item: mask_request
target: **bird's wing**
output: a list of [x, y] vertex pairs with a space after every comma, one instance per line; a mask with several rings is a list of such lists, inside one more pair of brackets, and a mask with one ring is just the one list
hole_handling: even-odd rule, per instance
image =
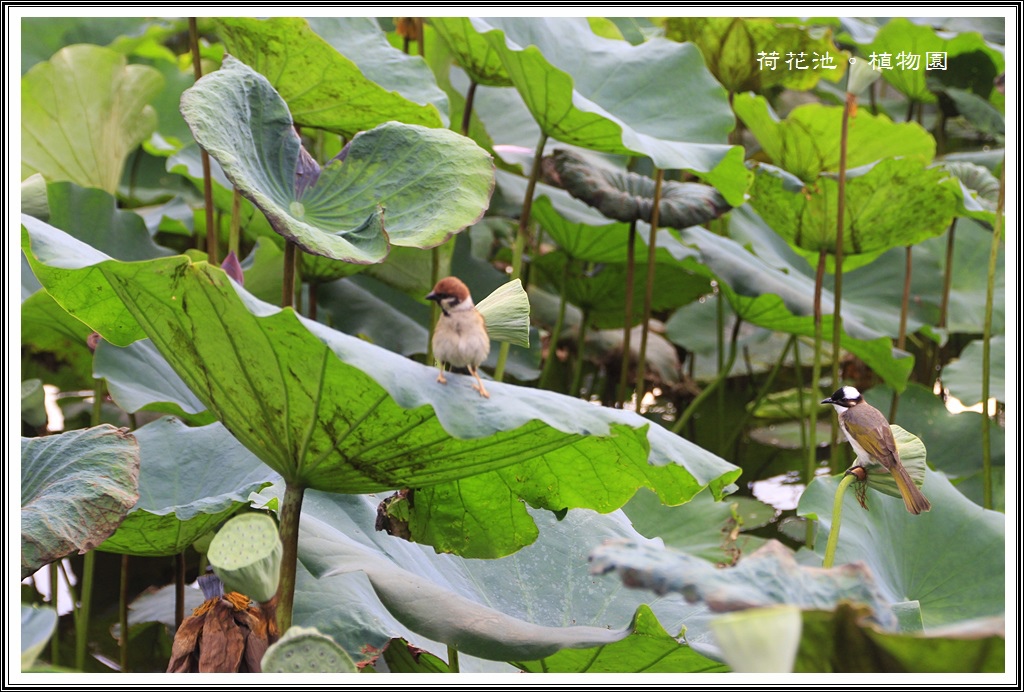
[[854, 423], [847, 422], [850, 433], [856, 436], [860, 444], [869, 455], [888, 469], [890, 469], [900, 462], [896, 444], [890, 426], [886, 423], [875, 425], [858, 425]]

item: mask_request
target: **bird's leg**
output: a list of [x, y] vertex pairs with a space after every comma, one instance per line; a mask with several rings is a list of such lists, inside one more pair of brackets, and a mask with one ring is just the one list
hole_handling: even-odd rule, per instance
[[443, 363], [439, 366], [439, 374], [436, 381], [442, 384], [446, 384], [447, 382], [445, 375], [445, 367]]
[[476, 380], [478, 384], [474, 385], [474, 389], [476, 389], [484, 398], [489, 398], [489, 394], [484, 387], [483, 381], [482, 381], [477, 372], [476, 368], [470, 367], [468, 369], [471, 375], [473, 375]]

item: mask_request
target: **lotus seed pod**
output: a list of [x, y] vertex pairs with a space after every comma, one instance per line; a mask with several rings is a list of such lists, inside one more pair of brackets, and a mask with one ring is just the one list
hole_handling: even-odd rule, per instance
[[268, 601], [275, 595], [278, 587], [283, 550], [276, 524], [269, 516], [257, 512], [235, 516], [223, 526], [210, 543], [208, 558], [215, 572], [223, 583], [226, 592], [237, 591], [260, 603]]
[[357, 672], [356, 666], [346, 652], [332, 639], [315, 628], [306, 628], [293, 626], [282, 636], [280, 640], [268, 648], [262, 660], [261, 666], [264, 673], [334, 673]]

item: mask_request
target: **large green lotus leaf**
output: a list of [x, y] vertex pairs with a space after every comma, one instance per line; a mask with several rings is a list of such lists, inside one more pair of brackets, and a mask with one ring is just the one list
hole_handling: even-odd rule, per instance
[[142, 410], [163, 412], [182, 417], [191, 423], [201, 425], [213, 422], [213, 417], [169, 365], [150, 340], [144, 339], [123, 347], [117, 347], [103, 340], [97, 344], [93, 361], [93, 372], [96, 378], [104, 378], [110, 396], [120, 408], [129, 413], [135, 413]]
[[689, 602], [704, 602], [713, 612], [724, 613], [777, 605], [794, 605], [804, 610], [833, 609], [845, 601], [862, 604], [871, 609], [870, 620], [891, 631], [897, 627], [897, 620], [886, 595], [869, 569], [863, 564], [845, 564], [829, 569], [800, 565], [791, 550], [777, 541], [770, 541], [732, 566], [720, 569], [713, 563], [687, 553], [625, 539], [605, 542], [590, 554], [591, 570], [595, 575], [615, 572], [631, 587], [648, 589], [660, 594], [673, 592], [684, 594]]
[[835, 612], [807, 611], [803, 613], [801, 638], [793, 673], [1002, 673], [1005, 669], [1005, 618], [986, 618], [937, 629], [924, 634], [883, 632], [863, 621], [863, 610], [842, 604]]
[[[772, 87], [781, 86], [789, 89], [806, 90], [813, 88], [820, 78], [836, 82], [844, 75], [847, 65], [846, 56], [835, 49], [830, 28], [800, 26], [782, 23], [778, 20], [765, 18], [718, 17], [672, 17], [665, 21], [666, 37], [681, 42], [690, 41], [699, 47], [712, 74], [732, 93], [752, 91], [763, 93]], [[762, 53], [767, 57], [776, 54], [777, 62], [759, 59]]]
[[203, 78], [182, 96], [182, 111], [197, 141], [218, 161], [233, 184], [266, 214], [275, 230], [311, 253], [363, 264], [378, 262], [386, 255], [388, 241], [402, 246], [433, 247], [479, 219], [488, 204], [493, 185], [493, 165], [489, 156], [472, 141], [450, 132], [391, 122], [354, 137], [343, 160], [335, 159], [322, 168], [307, 154], [294, 130], [287, 106], [266, 79], [238, 60], [227, 57], [221, 69]]
[[[925, 630], [983, 617], [1002, 615], [1005, 611], [1005, 518], [1002, 514], [979, 507], [959, 493], [941, 473], [928, 472], [922, 489], [933, 506], [929, 512], [916, 516], [907, 512], [901, 500], [867, 489], [867, 511], [860, 506], [852, 491], [844, 494], [842, 522], [834, 564], [860, 563], [867, 566], [887, 599], [893, 603], [919, 601]], [[819, 520], [823, 538], [832, 524], [833, 499], [841, 477], [817, 477], [806, 489], [800, 500], [798, 514]], [[805, 554], [805, 561], [809, 563], [822, 558], [826, 540], [816, 541], [815, 555]], [[955, 550], [936, 550], [937, 546], [955, 546]]]
[[[50, 384], [54, 384], [66, 391], [81, 389], [91, 389], [94, 385], [92, 374], [92, 355], [86, 342], [92, 330], [80, 321], [70, 315], [44, 290], [38, 290], [22, 302], [20, 314], [21, 322], [21, 355], [22, 379], [37, 377]], [[30, 276], [31, 270], [22, 269]]]
[[[911, 159], [885, 159], [858, 175], [851, 175], [847, 180], [843, 235], [844, 269], [851, 270], [870, 262], [882, 252], [895, 247], [908, 246], [944, 232], [957, 212], [959, 183], [940, 168], [927, 169]], [[836, 243], [838, 180], [822, 175], [811, 187], [794, 186], [779, 170], [767, 165], [757, 166], [751, 204], [767, 224], [784, 237], [813, 265], [817, 264], [819, 251], [827, 252], [827, 269], [833, 272]]]
[[95, 188], [83, 188], [71, 182], [59, 182], [47, 184], [48, 203], [50, 212], [48, 222], [91, 246], [120, 260], [129, 261], [149, 259], [171, 255], [171, 251], [156, 244], [149, 233], [142, 217], [135, 212], [117, 209], [117, 200], [109, 193]]
[[741, 149], [723, 144], [735, 121], [725, 92], [704, 66], [698, 48], [655, 38], [637, 46], [595, 36], [584, 19], [550, 18], [468, 19], [474, 29], [483, 35], [498, 52], [508, 74], [543, 132], [560, 142], [610, 153], [649, 156], [657, 167], [686, 169], [698, 174], [705, 181], [717, 188], [731, 205], [741, 204], [750, 179], [743, 166]]
[[[911, 100], [932, 103], [938, 100], [926, 84], [926, 79], [934, 72], [927, 69], [927, 52], [945, 53], [947, 68], [949, 59], [962, 54], [978, 51], [988, 56], [995, 66], [997, 75], [1003, 71], [1005, 61], [1003, 55], [989, 46], [980, 34], [972, 32], [958, 33], [952, 36], [938, 34], [932, 27], [915, 23], [906, 18], [895, 17], [881, 27], [869, 45], [863, 47], [865, 56], [889, 54], [891, 61], [891, 69], [882, 69], [882, 75], [886, 80]], [[901, 67], [898, 58], [902, 54], [919, 55], [919, 62], [913, 70], [908, 64]]]
[[37, 64], [22, 78], [21, 179], [39, 171], [49, 181], [68, 180], [85, 187], [95, 187], [113, 194], [117, 191], [125, 161], [130, 153], [157, 128], [156, 113], [148, 103], [162, 87], [162, 77], [155, 69], [140, 65], [128, 65], [125, 56], [112, 50], [90, 45], [75, 45], [60, 50], [49, 61]]
[[507, 87], [514, 85], [504, 67], [500, 55], [483, 36], [474, 29], [468, 18], [452, 17], [432, 17], [429, 21], [431, 26], [444, 42], [460, 67], [479, 85], [494, 87]]
[[[968, 407], [982, 402], [983, 342], [979, 339], [968, 344], [961, 353], [960, 357], [944, 367], [942, 373], [942, 382], [949, 389], [950, 393]], [[1006, 342], [1004, 336], [993, 336], [990, 342], [989, 396], [1001, 402], [1006, 402], [1005, 383], [1005, 358]]]
[[[679, 596], [654, 598], [634, 592], [611, 580], [595, 580], [587, 573], [586, 556], [592, 547], [610, 538], [638, 537], [621, 514], [601, 515], [590, 512], [572, 512], [560, 521], [548, 512], [533, 512], [541, 528], [539, 541], [514, 555], [500, 560], [459, 560], [372, 530], [376, 517], [376, 499], [309, 492], [303, 505], [299, 560], [317, 579], [299, 579], [294, 622], [327, 631], [357, 658], [364, 646], [378, 647], [390, 637], [400, 636], [428, 651], [443, 652], [446, 643], [458, 647], [463, 670], [474, 672], [494, 667], [472, 657], [511, 662], [525, 670], [551, 669], [566, 672], [586, 672], [589, 659], [602, 658], [600, 666], [621, 665], [615, 672], [636, 672], [653, 662], [641, 655], [653, 645], [683, 670], [698, 661], [709, 669], [716, 664], [664, 632], [677, 632], [685, 626], [689, 644], [703, 653], [715, 652], [705, 625], [706, 609], [685, 604]], [[631, 664], [627, 652], [638, 654]], [[569, 656], [572, 650], [587, 656]]]
[[766, 525], [775, 517], [776, 509], [749, 497], [731, 496], [719, 502], [703, 491], [687, 504], [669, 508], [659, 502], [652, 492], [640, 490], [623, 509], [635, 529], [644, 536], [661, 538], [667, 546], [719, 564], [727, 564], [759, 547], [767, 540], [750, 533], [740, 533]]
[[[744, 320], [761, 327], [791, 334], [813, 337], [815, 333], [813, 311], [814, 279], [799, 271], [790, 271], [784, 262], [776, 262], [777, 256], [768, 255], [764, 257], [753, 254], [736, 240], [720, 236], [698, 227], [684, 230], [681, 236], [684, 243], [691, 244], [700, 250], [702, 265], [694, 265], [696, 271], [705, 265], [719, 280], [719, 286], [729, 300], [734, 312]], [[893, 347], [892, 339], [849, 312], [844, 299], [842, 348], [856, 355], [887, 383], [900, 391], [905, 388], [914, 360]], [[732, 212], [731, 228], [757, 234], [764, 225], [745, 207]], [[824, 334], [832, 334], [834, 295], [823, 288], [822, 301], [822, 329]]]
[[270, 483], [276, 477], [260, 460], [234, 439], [220, 423], [193, 428], [172, 417], [163, 417], [135, 431], [141, 457], [138, 501], [114, 533], [98, 548], [106, 552], [150, 557], [176, 555], [203, 535], [215, 529], [228, 518], [249, 505], [249, 497]]
[[[125, 329], [125, 320], [139, 320], [165, 357], [192, 390], [241, 442], [290, 482], [301, 486], [350, 493], [433, 486], [456, 502], [478, 507], [490, 495], [507, 499], [507, 506], [489, 505], [499, 524], [522, 508], [518, 496], [537, 506], [558, 510], [579, 506], [611, 511], [627, 501], [639, 486], [652, 487], [670, 505], [684, 502], [708, 485], [718, 497], [740, 471], [720, 458], [630, 412], [605, 409], [549, 392], [493, 383], [491, 400], [469, 395], [468, 377], [456, 376], [446, 387], [435, 383], [435, 370], [258, 301], [233, 284], [221, 270], [182, 257], [128, 264], [113, 261], [80, 245], [55, 229], [37, 222], [27, 223], [23, 243], [51, 266], [35, 261], [34, 269], [64, 306], [111, 341], [140, 339], [142, 329]], [[490, 472], [494, 487], [476, 486], [476, 494], [464, 498], [449, 492], [455, 482]], [[505, 554], [523, 545], [503, 530], [501, 543], [487, 549]], [[461, 533], [458, 525], [433, 527], [448, 545]], [[104, 305], [109, 300], [130, 306], [130, 316]], [[437, 511], [459, 513], [446, 505]]]
[[[809, 184], [813, 183], [823, 171], [835, 172], [839, 169], [843, 107], [811, 103], [795, 107], [784, 120], [778, 118], [764, 97], [751, 94], [736, 94], [733, 105], [737, 115], [756, 138], [771, 162]], [[884, 115], [874, 115], [862, 108], [854, 117], [849, 119], [847, 164], [848, 170], [885, 158], [896, 157], [914, 158], [924, 163], [930, 163], [935, 153], [935, 141], [925, 129], [916, 123], [894, 123]]]
[[74, 553], [85, 553], [95, 548], [112, 534], [139, 497], [139, 447], [134, 437], [125, 430], [107, 425], [38, 438], [21, 438], [21, 574], [24, 579], [43, 566]]
[[390, 46], [374, 20], [368, 17], [322, 17], [309, 19], [282, 17], [264, 19], [223, 17], [214, 21], [229, 53], [269, 79], [285, 101], [297, 125], [336, 132], [349, 137], [389, 121], [443, 128], [447, 123], [445, 95], [437, 86], [422, 59], [406, 55]]
[[20, 18], [21, 32], [21, 70], [23, 74], [36, 64], [47, 60], [60, 49], [75, 44], [106, 45], [124, 35], [138, 32], [148, 21], [137, 17], [66, 17], [40, 16]]

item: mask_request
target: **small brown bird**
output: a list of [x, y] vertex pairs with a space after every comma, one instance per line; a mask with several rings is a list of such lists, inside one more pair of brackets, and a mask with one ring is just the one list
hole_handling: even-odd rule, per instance
[[859, 460], [875, 459], [885, 467], [893, 477], [900, 491], [908, 511], [916, 515], [928, 510], [932, 506], [914, 482], [901, 462], [892, 431], [886, 418], [880, 411], [866, 402], [860, 392], [853, 386], [844, 386], [837, 390], [830, 398], [822, 400], [820, 404], [831, 404], [837, 411], [840, 426], [856, 453]]
[[466, 367], [477, 383], [472, 386], [483, 396], [490, 398], [476, 369], [489, 356], [490, 342], [483, 315], [476, 309], [467, 286], [457, 277], [447, 277], [440, 280], [426, 298], [437, 302], [443, 313], [435, 328], [432, 343], [434, 356], [441, 364], [437, 381], [445, 385], [445, 364], [455, 367]]

